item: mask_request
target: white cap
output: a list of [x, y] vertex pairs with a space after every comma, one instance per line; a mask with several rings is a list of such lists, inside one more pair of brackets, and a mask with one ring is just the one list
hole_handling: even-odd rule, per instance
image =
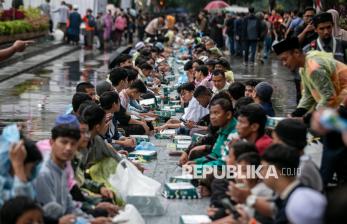
[[144, 47], [145, 47], [145, 46], [144, 42], [138, 42], [135, 46], [135, 48], [137, 51]]
[[74, 10], [78, 10], [79, 6], [76, 4], [74, 4], [73, 7]]
[[200, 60], [204, 62], [205, 63], [209, 58], [208, 57], [203, 55], [204, 56], [200, 56], [199, 59]]
[[288, 220], [293, 224], [324, 224], [324, 216], [325, 210], [327, 203], [325, 196], [318, 192], [314, 190], [309, 188], [303, 187], [304, 188], [299, 188], [293, 192], [288, 201], [287, 205], [285, 209]]

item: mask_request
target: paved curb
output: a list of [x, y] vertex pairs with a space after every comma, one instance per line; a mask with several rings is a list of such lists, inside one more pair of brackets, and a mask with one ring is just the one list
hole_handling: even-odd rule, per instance
[[28, 53], [24, 53], [24, 54], [19, 56], [13, 55], [12, 57], [1, 62], [0, 63], [0, 69], [10, 65], [12, 65], [20, 61], [22, 61], [37, 55], [45, 53], [49, 51], [53, 48], [55, 48], [65, 45], [62, 43], [58, 43], [54, 44], [50, 45], [52, 46], [47, 46], [41, 49], [33, 51]]
[[[67, 49], [67, 50], [61, 53], [48, 58], [46, 60], [42, 60], [34, 64], [28, 66], [22, 69], [19, 69], [14, 72], [14, 73], [7, 75], [3, 77], [0, 76], [0, 82], [3, 82], [9, 79], [17, 76], [30, 70], [34, 69], [50, 62], [64, 56], [69, 54], [81, 48], [79, 47], [75, 46], [77, 47], [71, 47], [71, 49]], [[49, 52], [48, 50], [37, 54], [37, 52], [34, 56], [30, 57], [27, 57], [27, 59], [29, 59], [35, 56], [40, 54]], [[61, 45], [57, 48], [62, 47], [67, 45]], [[16, 64], [17, 63], [14, 63], [9, 66], [12, 66]], [[7, 67], [5, 67], [1, 68], [4, 69]], [[54, 44], [53, 47], [55, 46]]]

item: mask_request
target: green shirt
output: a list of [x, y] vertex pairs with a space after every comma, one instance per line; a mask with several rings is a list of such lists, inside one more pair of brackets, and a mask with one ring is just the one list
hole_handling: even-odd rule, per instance
[[337, 108], [347, 95], [347, 66], [340, 62], [335, 60], [331, 53], [316, 51], [309, 51], [306, 56], [305, 67], [300, 70], [301, 81], [303, 87], [302, 96], [297, 108], [304, 108], [308, 110], [321, 107], [330, 107]]
[[[214, 145], [212, 151], [209, 155], [194, 160], [197, 165], [218, 166], [226, 165], [225, 164], [225, 162], [222, 157], [228, 155], [228, 148], [227, 146], [230, 140], [229, 138], [228, 138], [230, 134], [236, 133], [236, 126], [237, 122], [235, 118], [233, 118], [226, 127], [222, 128], [218, 131], [218, 137], [215, 144]], [[215, 158], [212, 160], [210, 159]]]

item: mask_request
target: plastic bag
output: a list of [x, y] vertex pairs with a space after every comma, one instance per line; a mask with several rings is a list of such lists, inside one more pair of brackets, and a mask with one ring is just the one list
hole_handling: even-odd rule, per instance
[[130, 161], [126, 160], [122, 160], [118, 165], [115, 173], [108, 178], [108, 182], [117, 190], [124, 200], [126, 200], [127, 196], [155, 196], [159, 190], [161, 186], [161, 184], [155, 180], [142, 174]]
[[0, 175], [6, 175], [8, 172], [11, 166], [9, 156], [9, 152], [11, 145], [11, 144], [19, 142], [20, 138], [20, 134], [18, 128], [16, 124], [11, 125], [7, 126], [3, 129], [2, 135], [0, 137], [0, 159], [1, 157], [0, 164]]
[[185, 72], [180, 72], [179, 79], [178, 77], [178, 82], [179, 84], [183, 84], [188, 82], [188, 77]]
[[125, 210], [121, 210], [118, 215], [113, 218], [112, 222], [115, 223], [134, 224], [145, 224], [145, 222], [141, 215], [138, 211], [133, 205], [129, 204], [127, 204], [124, 209]]
[[142, 141], [140, 144], [135, 147], [135, 150], [146, 150], [153, 151], [157, 151], [157, 149], [154, 144], [150, 142]]

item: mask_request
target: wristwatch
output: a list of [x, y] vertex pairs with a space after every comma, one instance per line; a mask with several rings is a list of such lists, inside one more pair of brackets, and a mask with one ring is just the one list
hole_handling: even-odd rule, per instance
[[257, 196], [252, 194], [248, 196], [246, 200], [246, 205], [249, 207], [253, 207], [256, 202]]

